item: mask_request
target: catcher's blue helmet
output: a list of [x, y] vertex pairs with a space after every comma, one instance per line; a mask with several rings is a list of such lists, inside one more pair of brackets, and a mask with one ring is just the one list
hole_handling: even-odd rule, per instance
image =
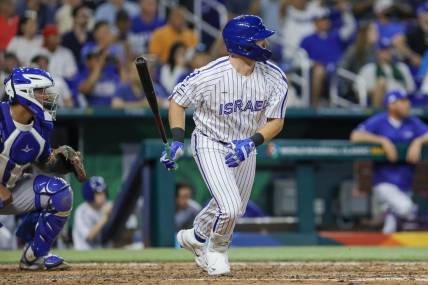
[[263, 23], [260, 17], [252, 15], [243, 15], [231, 19], [226, 25], [223, 30], [223, 39], [229, 53], [240, 55], [257, 61], [266, 61], [271, 57], [272, 53], [270, 50], [263, 48], [256, 44], [257, 41], [265, 39], [273, 35], [275, 32], [266, 28]]
[[107, 192], [107, 185], [105, 182], [104, 178], [100, 176], [93, 176], [83, 184], [83, 187], [82, 192], [84, 200], [90, 203], [94, 201], [94, 197], [95, 193], [98, 193]]

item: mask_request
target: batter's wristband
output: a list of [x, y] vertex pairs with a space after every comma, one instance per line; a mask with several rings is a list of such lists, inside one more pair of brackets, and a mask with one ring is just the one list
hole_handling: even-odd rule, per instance
[[185, 130], [181, 128], [177, 127], [176, 128], [172, 128], [171, 131], [173, 140], [176, 141], [183, 143], [184, 143]]
[[258, 132], [256, 133], [252, 136], [250, 138], [254, 143], [256, 147], [257, 147], [262, 144], [264, 143], [264, 138], [262, 134]]

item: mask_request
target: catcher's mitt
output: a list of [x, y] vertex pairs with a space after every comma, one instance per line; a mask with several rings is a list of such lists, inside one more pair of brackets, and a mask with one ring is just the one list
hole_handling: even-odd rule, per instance
[[57, 148], [52, 151], [51, 158], [53, 164], [55, 164], [56, 168], [65, 170], [67, 172], [74, 172], [75, 176], [80, 182], [84, 182], [87, 178], [82, 156], [80, 152], [75, 150], [69, 146], [65, 145]]

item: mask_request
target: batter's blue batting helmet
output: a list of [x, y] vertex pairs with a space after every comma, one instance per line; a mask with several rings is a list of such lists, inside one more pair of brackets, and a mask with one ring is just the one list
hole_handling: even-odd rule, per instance
[[94, 197], [95, 193], [98, 193], [107, 192], [107, 185], [105, 182], [104, 178], [100, 176], [93, 176], [83, 184], [83, 187], [82, 192], [84, 200], [90, 203], [94, 201]]
[[275, 32], [266, 28], [263, 23], [260, 17], [252, 15], [243, 15], [231, 19], [226, 25], [223, 30], [223, 39], [229, 53], [240, 55], [257, 61], [266, 61], [271, 57], [272, 53], [270, 50], [263, 48], [256, 44], [257, 41], [265, 39], [273, 35]]

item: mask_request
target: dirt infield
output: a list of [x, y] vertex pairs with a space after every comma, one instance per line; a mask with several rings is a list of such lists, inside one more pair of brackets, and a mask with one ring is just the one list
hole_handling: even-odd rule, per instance
[[191, 263], [163, 263], [159, 264], [149, 263], [88, 263], [72, 264], [72, 269], [68, 271], [40, 272], [23, 272], [18, 270], [16, 265], [0, 265], [0, 284], [145, 284], [178, 284], [182, 285], [209, 284], [215, 285], [240, 284], [266, 285], [277, 284], [344, 284], [348, 285], [365, 284], [395, 284], [428, 284], [428, 262], [396, 262], [392, 263], [384, 262], [318, 262], [302, 263], [291, 262], [287, 263], [232, 263], [232, 275], [214, 278], [209, 276]]

